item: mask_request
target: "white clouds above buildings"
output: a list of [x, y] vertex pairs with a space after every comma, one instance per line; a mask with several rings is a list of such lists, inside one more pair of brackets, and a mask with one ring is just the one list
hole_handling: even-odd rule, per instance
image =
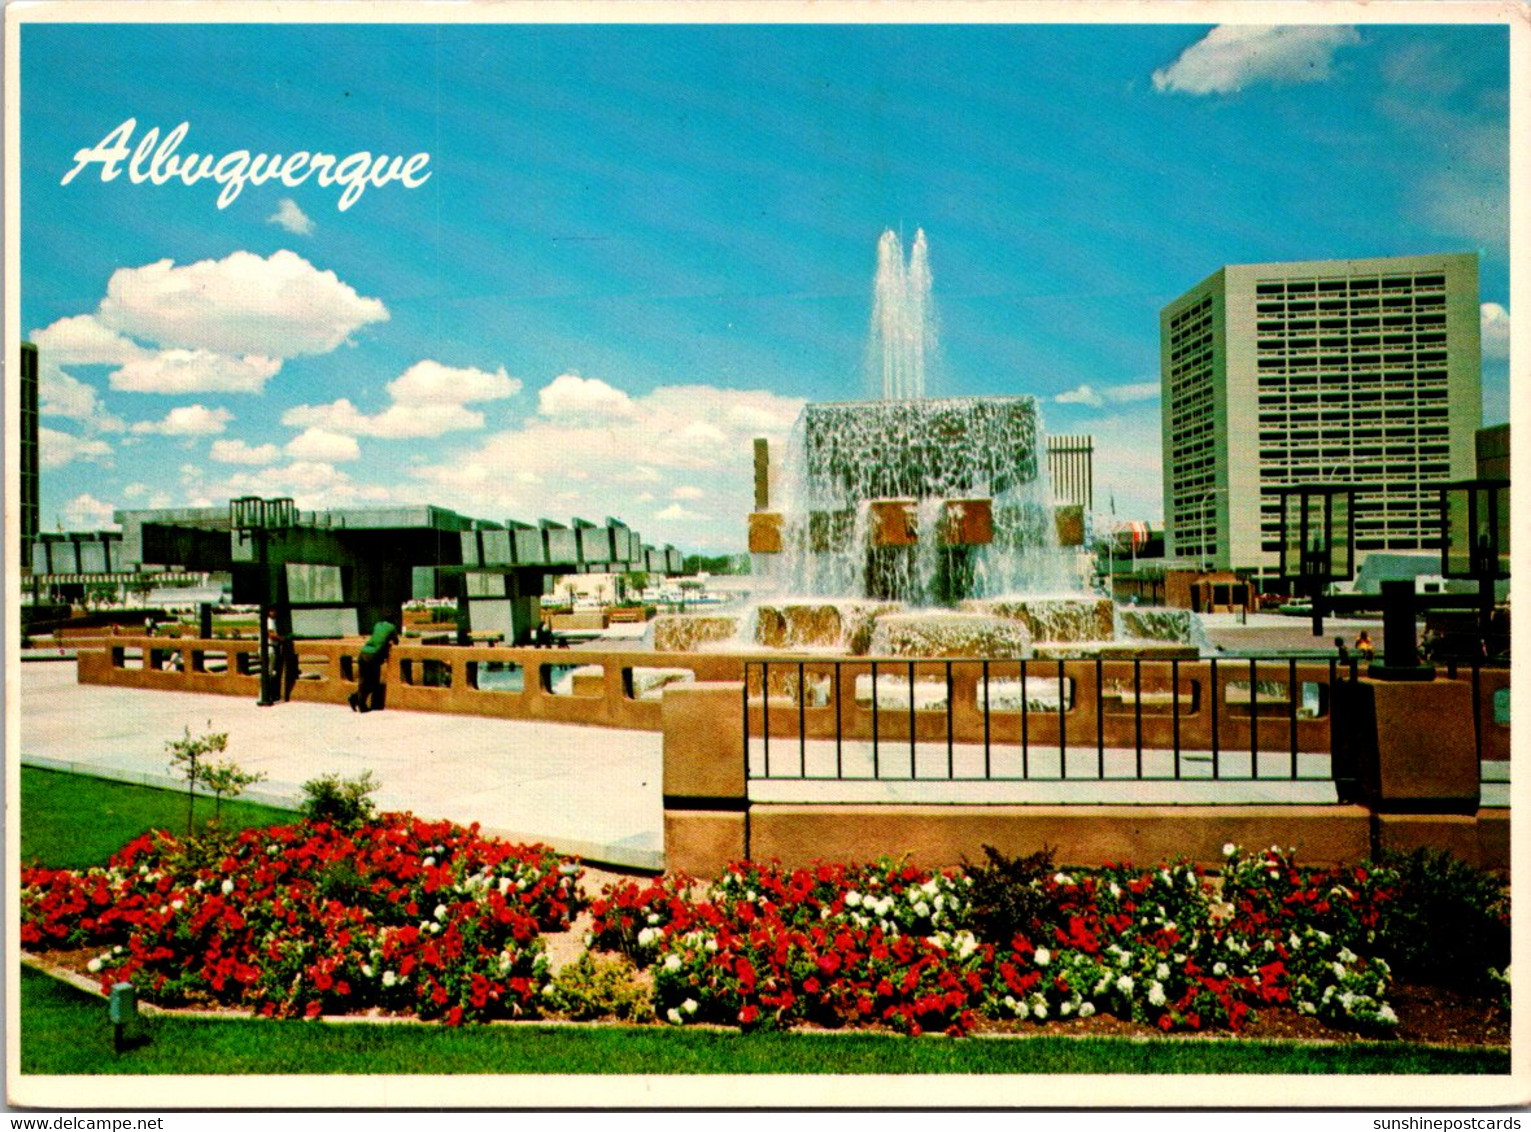
[[467, 404], [511, 397], [522, 388], [520, 380], [509, 377], [503, 367], [493, 373], [470, 367], [451, 367], [427, 360], [418, 362], [385, 387], [394, 403], [378, 414], [365, 414], [346, 397], [323, 405], [297, 405], [282, 414], [282, 423], [291, 427], [324, 430], [329, 433], [390, 439], [435, 438], [451, 431], [483, 429], [485, 422], [483, 412], [466, 408]]
[[289, 442], [284, 449], [285, 455], [300, 460], [331, 463], [354, 460], [360, 457], [359, 445], [353, 436], [333, 432], [317, 427], [311, 427]]
[[117, 529], [117, 525], [114, 521], [114, 508], [112, 504], [104, 502], [87, 493], [82, 493], [69, 501], [63, 509], [63, 520], [70, 529], [79, 530], [94, 530]]
[[1229, 94], [1263, 83], [1295, 83], [1323, 81], [1329, 79], [1337, 50], [1362, 42], [1355, 27], [1339, 25], [1275, 26], [1226, 25], [1213, 28], [1207, 35], [1184, 50], [1174, 63], [1153, 72], [1155, 90], [1196, 95]]
[[637, 413], [629, 395], [598, 379], [587, 379], [571, 373], [564, 373], [538, 392], [538, 411], [542, 416], [570, 422], [632, 419]]
[[1500, 360], [1509, 358], [1511, 321], [1509, 311], [1502, 305], [1495, 302], [1483, 302], [1480, 308], [1481, 349], [1483, 357]]
[[242, 439], [220, 439], [213, 441], [209, 451], [209, 458], [215, 462], [232, 464], [261, 465], [273, 463], [281, 458], [281, 450], [274, 444], [268, 443], [252, 446]]
[[173, 348], [129, 361], [110, 375], [111, 388], [121, 391], [168, 394], [180, 394], [214, 392], [233, 393], [261, 393], [266, 382], [281, 369], [281, 359], [254, 355], [230, 356], [206, 350]]
[[265, 258], [240, 250], [221, 260], [204, 260], [178, 267], [171, 259], [113, 272], [97, 316], [103, 324], [131, 337], [147, 339], [167, 348], [201, 349], [227, 354], [282, 358], [331, 352], [362, 327], [390, 317], [380, 299], [362, 297], [332, 271], [319, 269], [295, 253], [282, 249]]
[[1087, 406], [1093, 408], [1100, 408], [1110, 404], [1121, 404], [1158, 399], [1161, 391], [1160, 383], [1156, 381], [1144, 381], [1097, 388], [1087, 383], [1081, 384], [1073, 389], [1054, 395], [1053, 401], [1058, 404]]
[[[484, 517], [621, 518], [650, 538], [704, 549], [737, 547], [752, 503], [754, 437], [768, 438], [775, 461], [804, 402], [759, 390], [734, 390], [702, 385], [665, 386], [636, 397], [605, 381], [564, 373], [538, 391], [539, 412], [519, 427], [491, 434], [434, 462], [408, 469], [416, 483], [415, 502], [428, 500]], [[706, 499], [708, 513], [688, 505]]]
[[210, 409], [200, 404], [173, 408], [160, 422], [147, 421], [135, 423], [131, 428], [132, 433], [174, 436], [194, 436], [209, 435], [224, 432], [228, 422], [233, 419], [233, 414], [222, 408]]
[[98, 439], [76, 436], [40, 425], [38, 430], [39, 450], [39, 467], [45, 470], [57, 469], [76, 461], [103, 463], [108, 461], [112, 453], [111, 445]]

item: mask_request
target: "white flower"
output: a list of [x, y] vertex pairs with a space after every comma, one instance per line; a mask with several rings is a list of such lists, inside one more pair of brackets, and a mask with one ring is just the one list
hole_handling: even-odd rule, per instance
[[1398, 1021], [1397, 1015], [1389, 1005], [1383, 1004], [1378, 1012], [1378, 1020], [1389, 1025], [1395, 1025]]
[[1148, 1000], [1150, 1004], [1157, 1007], [1164, 1005], [1167, 1000], [1163, 986], [1157, 981], [1151, 983], [1148, 992]]
[[1161, 962], [1155, 967], [1155, 975], [1157, 979], [1162, 980], [1168, 979], [1170, 972], [1170, 968], [1168, 964]]
[[1006, 1003], [1013, 1011], [1017, 1018], [1024, 1019], [1028, 1017], [1029, 1013], [1029, 1009], [1024, 1001], [1017, 1002], [1012, 998], [1007, 995]]
[[666, 1016], [668, 1021], [672, 1024], [677, 1026], [683, 1024], [683, 1019], [680, 1013], [675, 1008], [670, 1008], [667, 1012]]
[[382, 977], [382, 982], [384, 987], [391, 988], [397, 984], [398, 980], [397, 974], [391, 970], [385, 970]]
[[1080, 1004], [1078, 1011], [1080, 1018], [1088, 1018], [1094, 1015], [1096, 1009], [1092, 1002], [1085, 1001]]
[[664, 966], [666, 970], [672, 971], [679, 970], [682, 965], [682, 961], [679, 955], [672, 953], [667, 955], [664, 961]]
[[1045, 948], [1037, 948], [1034, 953], [1033, 960], [1036, 966], [1047, 966], [1050, 961], [1051, 957], [1049, 950]]
[[716, 939], [708, 938], [705, 944], [705, 949], [709, 952], [716, 952], [718, 946]]
[[434, 856], [426, 856], [423, 861], [423, 865], [428, 868], [435, 866], [436, 862]]
[[1134, 981], [1130, 976], [1124, 975], [1116, 979], [1116, 987], [1123, 994], [1130, 995], [1134, 988]]
[[507, 893], [511, 885], [511, 878], [507, 877], [502, 877], [499, 882], [498, 886], [498, 890], [502, 896]]
[[1336, 961], [1331, 964], [1331, 968], [1337, 978], [1344, 978], [1346, 973], [1345, 968], [1340, 962]]
[[853, 890], [846, 893], [844, 898], [844, 902], [847, 907], [854, 908], [861, 906], [863, 896], [858, 892]]
[[650, 925], [658, 925], [661, 921], [660, 915], [656, 913], [650, 913], [647, 917], [647, 923]]
[[1237, 848], [1235, 844], [1231, 842], [1223, 844], [1222, 852], [1225, 857], [1231, 857], [1237, 852]]
[[1213, 966], [1213, 974], [1220, 977], [1226, 973], [1227, 969], [1226, 963], [1218, 962]]
[[443, 904], [438, 904], [434, 910], [433, 915], [437, 921], [444, 921], [448, 915], [448, 908]]
[[1072, 1013], [1074, 1009], [1074, 1003], [1070, 1000], [1062, 1003], [1059, 1008], [1060, 1017], [1066, 1017]]
[[88, 970], [92, 973], [99, 973], [103, 966], [103, 960], [98, 957], [91, 959], [87, 965]]
[[1061, 886], [1072, 884], [1071, 878], [1061, 871], [1054, 874], [1052, 878], [1054, 884]]
[[660, 929], [651, 927], [645, 927], [638, 932], [637, 939], [639, 946], [644, 947], [650, 946], [656, 940], [662, 937], [663, 933]]
[[235, 886], [232, 879], [226, 878], [221, 885], [221, 893], [226, 896], [232, 893]]
[[1032, 1001], [1032, 1011], [1035, 1018], [1040, 1021], [1046, 1019], [1048, 1015], [1048, 1008], [1044, 999], [1037, 997]]
[[696, 1000], [689, 998], [682, 1003], [681, 1010], [687, 1014], [695, 1014], [698, 1009], [698, 1004]]
[[373, 975], [373, 968], [368, 964], [364, 964], [360, 967], [364, 977], [371, 978]]
[[171, 900], [170, 909], [177, 910], [184, 906], [184, 902], [179, 899]]
[[1122, 891], [1117, 883], [1113, 881], [1109, 887], [1109, 891], [1112, 897], [1116, 898], [1120, 897]]
[[922, 918], [928, 918], [931, 910], [928, 904], [923, 901], [914, 905], [914, 910], [917, 915]]
[[441, 931], [441, 927], [440, 923], [430, 923], [429, 928], [432, 934], [439, 934]]

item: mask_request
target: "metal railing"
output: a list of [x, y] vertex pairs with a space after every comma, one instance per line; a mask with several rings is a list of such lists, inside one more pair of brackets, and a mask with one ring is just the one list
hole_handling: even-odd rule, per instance
[[1322, 781], [1332, 779], [1331, 736], [1343, 726], [1344, 697], [1333, 694], [1340, 682], [1358, 677], [1355, 659], [1263, 657], [996, 660], [746, 659], [744, 666], [744, 738], [748, 777], [755, 780], [1022, 781], [1095, 779], [1100, 781], [1255, 780]]

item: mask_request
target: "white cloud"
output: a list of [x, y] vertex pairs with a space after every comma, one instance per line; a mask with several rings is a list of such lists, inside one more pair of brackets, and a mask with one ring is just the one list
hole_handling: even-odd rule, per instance
[[545, 417], [569, 420], [596, 420], [629, 419], [636, 415], [633, 403], [628, 394], [598, 379], [586, 379], [570, 372], [559, 376], [539, 391], [539, 413]]
[[234, 418], [232, 413], [222, 408], [210, 409], [200, 404], [172, 408], [163, 420], [156, 422], [140, 422], [133, 424], [130, 431], [141, 434], [148, 433], [172, 436], [192, 436], [216, 434], [224, 431], [227, 423]]
[[94, 315], [86, 314], [60, 319], [42, 329], [33, 331], [31, 339], [38, 348], [42, 365], [121, 365], [149, 355], [150, 351], [102, 324]]
[[282, 198], [279, 203], [277, 210], [267, 218], [267, 222], [275, 224], [296, 235], [311, 235], [314, 229], [314, 223], [291, 198]]
[[262, 393], [266, 381], [280, 371], [281, 359], [252, 355], [236, 357], [205, 350], [173, 348], [130, 361], [110, 375], [111, 388], [123, 391], [150, 393], [177, 394], [212, 392], [237, 393]]
[[252, 446], [242, 439], [220, 439], [213, 442], [209, 451], [209, 458], [218, 463], [225, 463], [251, 465], [261, 465], [273, 463], [281, 458], [281, 451], [275, 444], [267, 443], [256, 446]]
[[1056, 404], [1081, 404], [1099, 408], [1105, 404], [1104, 397], [1090, 385], [1086, 383], [1080, 385], [1074, 389], [1055, 395], [1053, 399]]
[[521, 390], [522, 382], [508, 376], [503, 367], [492, 373], [471, 367], [451, 367], [427, 359], [415, 364], [385, 387], [394, 403], [379, 414], [364, 414], [346, 397], [324, 405], [298, 405], [283, 413], [282, 423], [291, 427], [323, 429], [331, 433], [394, 439], [439, 437], [447, 432], [482, 429], [485, 422], [484, 413], [466, 408], [467, 403], [508, 398]]
[[[673, 542], [691, 549], [736, 549], [744, 543], [746, 518], [753, 501], [753, 439], [763, 435], [770, 444], [774, 463], [782, 459], [786, 436], [804, 403], [768, 392], [733, 390], [700, 385], [666, 386], [636, 398], [605, 382], [597, 382], [595, 403], [625, 406], [625, 415], [592, 417], [576, 411], [567, 416], [533, 416], [518, 428], [497, 432], [428, 465], [406, 469], [418, 483], [411, 502], [435, 502], [470, 514], [524, 518], [619, 517], [643, 529], [641, 505], [663, 500], [642, 536], [649, 542]], [[669, 505], [706, 497], [710, 516]], [[586, 378], [560, 387], [577, 398], [591, 391]], [[576, 407], [555, 398], [555, 410]], [[526, 486], [529, 476], [541, 481], [534, 489]]]
[[45, 363], [40, 366], [39, 379], [39, 414], [46, 416], [57, 416], [79, 420], [88, 427], [100, 431], [118, 432], [125, 428], [124, 422], [106, 410], [92, 385], [73, 377], [54, 366]]
[[484, 426], [484, 414], [458, 405], [394, 405], [381, 413], [369, 416], [360, 412], [350, 400], [343, 398], [326, 405], [298, 405], [284, 412], [280, 421], [285, 425], [300, 428], [321, 428], [334, 433], [371, 436], [388, 439], [433, 438], [450, 431], [477, 430]]
[[112, 453], [112, 446], [101, 440], [76, 436], [40, 425], [38, 430], [39, 450], [39, 464], [42, 469], [53, 470], [76, 461], [100, 463], [107, 463]]
[[1509, 311], [1501, 304], [1494, 302], [1483, 302], [1480, 309], [1481, 348], [1483, 358], [1504, 359], [1509, 358], [1511, 325]]
[[123, 497], [129, 499], [136, 499], [148, 494], [151, 490], [147, 485], [140, 482], [133, 482], [123, 487], [122, 492]]
[[1205, 37], [1185, 49], [1174, 63], [1153, 72], [1155, 90], [1199, 95], [1232, 93], [1263, 82], [1294, 83], [1324, 81], [1330, 76], [1335, 51], [1362, 41], [1355, 27], [1340, 25], [1271, 26], [1225, 25], [1213, 28]]
[[686, 509], [678, 503], [674, 503], [655, 514], [656, 520], [682, 522], [689, 522], [708, 519], [706, 515]]
[[286, 455], [297, 460], [332, 463], [357, 459], [360, 455], [360, 449], [354, 437], [312, 426], [289, 442], [284, 449]]
[[265, 467], [257, 471], [236, 473], [221, 485], [206, 485], [209, 497], [234, 497], [245, 494], [270, 495], [290, 495], [300, 510], [323, 509], [393, 501], [392, 493], [384, 486], [359, 484], [327, 462], [299, 460], [286, 465]]
[[114, 519], [114, 505], [100, 501], [87, 493], [82, 493], [65, 504], [63, 511], [64, 521], [69, 528], [75, 530], [89, 530], [118, 529]]
[[1157, 399], [1162, 391], [1159, 381], [1144, 381], [1104, 387], [1098, 390], [1088, 383], [1084, 383], [1071, 390], [1054, 395], [1053, 402], [1059, 404], [1077, 404], [1099, 409], [1108, 404], [1122, 404]]
[[396, 403], [404, 405], [456, 405], [507, 398], [519, 392], [523, 382], [508, 376], [503, 366], [493, 373], [470, 367], [450, 367], [431, 360], [421, 360], [387, 385], [387, 391]]
[[171, 348], [199, 349], [221, 354], [279, 358], [331, 352], [359, 328], [390, 317], [381, 300], [363, 297], [329, 270], [321, 270], [291, 251], [281, 250], [266, 258], [240, 250], [221, 260], [205, 260], [179, 267], [170, 259], [114, 272], [97, 316], [106, 327]]

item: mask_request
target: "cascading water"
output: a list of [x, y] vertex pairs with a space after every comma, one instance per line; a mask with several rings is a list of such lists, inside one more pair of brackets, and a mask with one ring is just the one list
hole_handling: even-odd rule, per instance
[[[1083, 591], [1073, 554], [1059, 547], [1055, 511], [1043, 465], [1045, 442], [1037, 399], [1029, 396], [926, 398], [925, 379], [935, 340], [930, 267], [924, 233], [917, 233], [906, 265], [898, 236], [888, 230], [879, 241], [867, 373], [881, 400], [805, 406], [776, 465], [770, 507], [752, 518], [751, 539], [763, 532], [755, 560], [757, 604], [731, 621], [737, 628], [728, 648], [919, 656], [1025, 656], [1035, 643], [1111, 641], [1113, 634], [1112, 602]], [[699, 628], [665, 626], [655, 631], [656, 649], [673, 636], [676, 646], [704, 638]]]
[[886, 400], [924, 398], [927, 360], [933, 355], [936, 339], [927, 248], [923, 230], [917, 230], [907, 265], [904, 260], [900, 239], [890, 228], [879, 239], [867, 368], [874, 388]]

